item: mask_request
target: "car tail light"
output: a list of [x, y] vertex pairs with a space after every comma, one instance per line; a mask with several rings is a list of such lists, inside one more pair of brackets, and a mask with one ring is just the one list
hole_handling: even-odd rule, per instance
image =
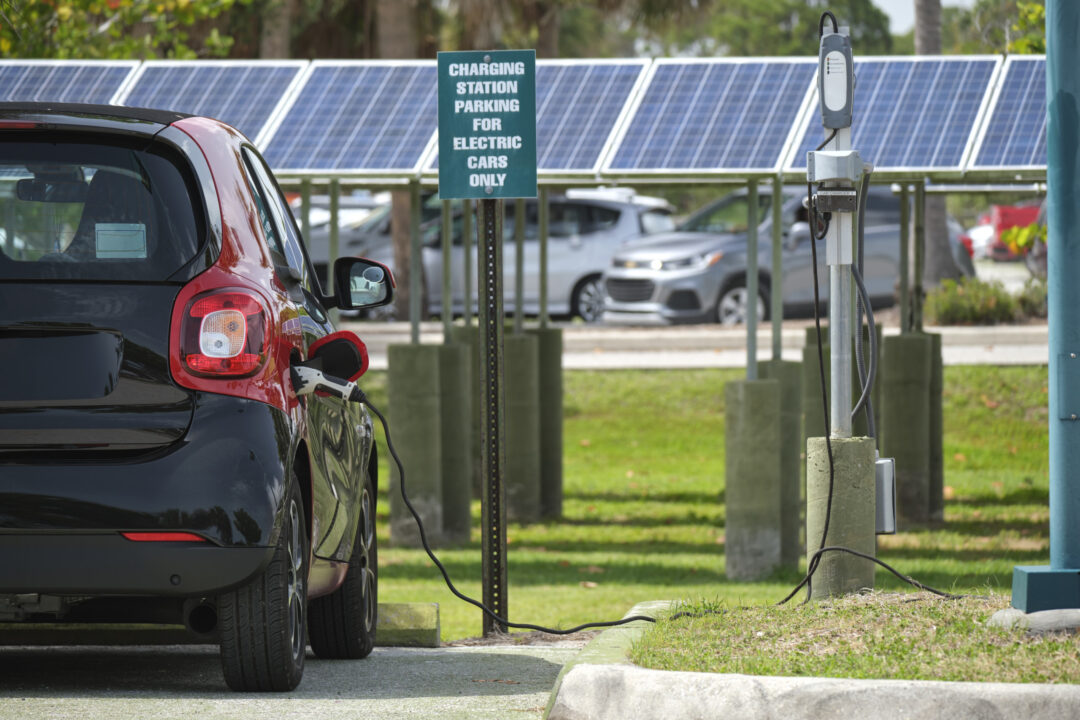
[[959, 237], [960, 242], [962, 243], [969, 255], [969, 256], [974, 257], [973, 240], [970, 236], [965, 234], [961, 234]]
[[181, 363], [192, 374], [210, 377], [240, 377], [253, 374], [264, 364], [267, 352], [267, 313], [261, 301], [252, 292], [239, 290], [221, 290], [198, 296], [190, 302], [183, 315], [180, 348]]
[[140, 542], [206, 542], [206, 539], [194, 533], [182, 532], [121, 532], [120, 534], [125, 538], [131, 541]]

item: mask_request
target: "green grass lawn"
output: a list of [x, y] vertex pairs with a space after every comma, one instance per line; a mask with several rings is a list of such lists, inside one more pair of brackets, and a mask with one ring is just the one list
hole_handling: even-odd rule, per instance
[[[565, 372], [565, 518], [560, 522], [508, 526], [509, 612], [510, 620], [565, 627], [589, 621], [618, 619], [638, 601], [661, 599], [722, 602], [728, 606], [763, 605], [781, 599], [802, 576], [795, 572], [780, 573], [762, 583], [727, 582], [724, 559], [724, 383], [744, 376], [739, 370]], [[1047, 408], [1046, 367], [979, 367], [946, 367], [945, 404], [946, 524], [882, 538], [879, 555], [902, 571], [933, 586], [961, 592], [1009, 592], [1013, 564], [1043, 564], [1048, 557]], [[481, 634], [480, 612], [453, 597], [422, 551], [390, 547], [385, 486], [379, 506], [380, 600], [439, 602], [444, 641]], [[480, 595], [479, 501], [475, 501], [472, 543], [437, 552], [461, 590], [476, 597]], [[372, 372], [363, 378], [365, 388], [379, 408], [385, 408], [385, 374]], [[897, 590], [907, 586], [879, 571], [877, 588]]]

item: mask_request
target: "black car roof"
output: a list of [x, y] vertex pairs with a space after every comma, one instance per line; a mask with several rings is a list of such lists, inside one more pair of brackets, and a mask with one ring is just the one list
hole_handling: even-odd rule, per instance
[[72, 123], [80, 125], [94, 124], [94, 118], [101, 118], [107, 124], [122, 122], [150, 123], [162, 127], [192, 116], [188, 114], [165, 110], [107, 105], [46, 102], [0, 102], [0, 117], [11, 118], [51, 116], [70, 119]]

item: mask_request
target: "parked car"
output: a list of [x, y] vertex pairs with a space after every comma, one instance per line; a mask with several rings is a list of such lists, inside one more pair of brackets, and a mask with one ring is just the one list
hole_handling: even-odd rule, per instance
[[322, 362], [324, 372], [356, 378], [366, 369], [366, 354], [355, 335], [335, 332], [327, 310], [390, 301], [390, 280], [376, 263], [349, 257], [334, 264], [340, 290], [332, 298], [321, 293], [285, 198], [256, 148], [235, 130], [215, 120], [162, 111], [106, 106], [4, 103], [0, 105], [0, 219], [24, 244], [17, 254], [0, 243], [0, 465], [0, 621], [185, 624], [193, 638], [220, 644], [225, 680], [237, 690], [289, 690], [301, 680], [307, 643], [320, 658], [363, 657], [372, 650], [377, 606], [377, 551], [374, 532], [377, 468], [371, 423], [362, 407], [319, 395], [296, 397], [290, 370], [303, 363]]
[[[626, 242], [674, 228], [670, 205], [661, 199], [638, 195], [627, 189], [573, 190], [549, 197], [549, 274], [548, 285], [549, 311], [554, 315], [573, 315], [589, 322], [598, 321], [604, 307], [600, 278], [612, 255]], [[423, 258], [429, 313], [441, 314], [442, 280], [442, 218], [438, 215], [422, 223]], [[528, 314], [539, 313], [538, 201], [526, 200], [525, 207], [524, 310]], [[464, 253], [462, 239], [462, 215], [460, 203], [454, 203], [452, 233], [452, 301], [455, 314], [464, 312]], [[504, 295], [508, 313], [514, 298], [514, 277], [516, 248], [513, 240], [515, 203], [507, 201], [505, 205], [504, 238]], [[367, 249], [366, 256], [392, 266], [392, 248], [385, 244]], [[471, 243], [472, 268], [475, 275], [477, 252], [475, 236]], [[472, 280], [473, 306], [477, 306], [476, 277]]]
[[[735, 191], [690, 216], [675, 232], [661, 233], [647, 240], [631, 243], [616, 253], [604, 276], [605, 304], [604, 321], [616, 323], [642, 323], [717, 322], [730, 325], [745, 322], [751, 303], [746, 290], [748, 192]], [[887, 187], [871, 187], [865, 222], [864, 278], [875, 309], [893, 304], [899, 264], [899, 201]], [[783, 284], [784, 312], [808, 312], [813, 306], [810, 231], [803, 202], [806, 187], [792, 186], [783, 190]], [[766, 190], [758, 195], [759, 215], [759, 296], [756, 303], [757, 318], [764, 320], [769, 316], [772, 243], [771, 192]], [[818, 253], [822, 301], [828, 297], [828, 278], [822, 242]], [[973, 272], [968, 254], [955, 233], [951, 239], [955, 258], [967, 257], [969, 272]]]

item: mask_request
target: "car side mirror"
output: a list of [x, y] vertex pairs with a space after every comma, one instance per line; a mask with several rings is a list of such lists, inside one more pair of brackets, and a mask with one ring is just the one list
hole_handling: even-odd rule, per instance
[[388, 267], [380, 263], [362, 258], [344, 257], [336, 260], [334, 264], [334, 291], [333, 304], [338, 308], [352, 310], [378, 307], [392, 302], [394, 283], [392, 274]]
[[366, 347], [356, 334], [350, 331], [340, 331], [325, 336], [316, 341], [309, 347], [308, 360], [303, 363], [304, 366], [317, 368], [327, 375], [353, 382], [368, 370], [369, 360]]

